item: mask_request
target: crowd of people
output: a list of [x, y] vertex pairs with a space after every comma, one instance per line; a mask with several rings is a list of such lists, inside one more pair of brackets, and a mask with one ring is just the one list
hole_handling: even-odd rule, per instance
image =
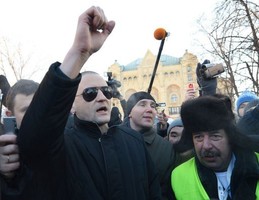
[[[56, 62], [50, 66], [41, 83], [37, 83], [31, 80], [21, 79], [7, 90], [3, 101], [7, 109], [5, 115], [16, 117], [16, 123], [15, 131], [7, 132], [1, 127], [0, 144], [0, 176], [1, 200], [80, 200], [84, 199], [97, 200], [157, 200], [161, 199], [166, 200], [204, 200], [213, 199], [226, 200], [230, 199], [241, 200], [254, 200], [259, 199], [259, 135], [257, 127], [259, 128], [259, 98], [251, 92], [245, 92], [237, 99], [235, 109], [229, 97], [216, 92], [217, 84], [217, 77], [207, 78], [203, 76], [202, 65], [211, 62], [206, 59], [202, 64], [198, 63], [196, 73], [200, 92], [198, 96], [191, 90], [186, 92], [186, 99], [181, 106], [180, 116], [169, 124], [165, 112], [158, 113], [156, 100], [149, 92], [141, 91], [132, 94], [126, 102], [118, 91], [114, 91], [104, 79], [98, 73], [91, 71], [80, 71], [90, 57], [100, 49], [115, 27], [115, 22], [108, 20], [103, 10], [99, 7], [94, 6], [89, 8], [79, 16], [75, 38], [62, 63]], [[123, 114], [115, 107], [111, 105], [111, 98], [118, 98], [123, 108]]]

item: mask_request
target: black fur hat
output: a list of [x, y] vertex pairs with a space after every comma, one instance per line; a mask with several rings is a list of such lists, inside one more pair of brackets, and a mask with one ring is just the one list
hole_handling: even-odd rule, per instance
[[202, 96], [195, 99], [189, 100], [183, 103], [181, 109], [181, 117], [183, 122], [185, 134], [190, 135], [195, 132], [204, 131], [209, 131], [221, 129], [227, 127], [231, 123], [233, 124], [235, 120], [233, 112], [223, 99], [217, 97], [209, 96]]
[[155, 99], [148, 93], [143, 91], [138, 92], [134, 93], [129, 97], [129, 99], [127, 101], [127, 115], [128, 117], [132, 109], [137, 103], [138, 102], [143, 99], [147, 99], [152, 100], [156, 103]]

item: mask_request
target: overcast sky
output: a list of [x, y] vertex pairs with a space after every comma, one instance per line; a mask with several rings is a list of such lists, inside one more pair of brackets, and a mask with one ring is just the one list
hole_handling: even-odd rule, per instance
[[160, 27], [164, 28], [171, 34], [166, 40], [162, 54], [165, 54], [177, 57], [181, 57], [184, 53], [186, 49], [190, 52], [198, 56], [193, 41], [198, 39], [195, 34], [196, 26], [196, 20], [204, 13], [209, 14], [218, 0], [183, 0], [179, 1], [163, 0], [156, 1], [122, 0], [48, 0], [41, 1], [33, 0], [0, 0], [0, 37], [7, 37], [11, 42], [20, 43], [27, 52], [32, 52], [33, 60], [37, 65], [45, 67], [39, 76], [34, 77], [38, 82], [45, 73], [52, 62], [58, 61], [62, 62], [65, 55], [72, 43], [77, 23], [78, 16], [85, 10], [92, 5], [99, 6], [103, 8], [108, 18], [116, 21], [116, 26], [113, 32], [107, 40], [103, 48], [90, 59], [85, 68], [96, 71], [103, 74], [111, 64], [112, 65], [116, 59], [121, 65], [125, 65], [140, 57], [144, 57], [148, 48], [156, 56], [160, 45], [160, 41], [155, 39], [153, 35], [154, 31]]

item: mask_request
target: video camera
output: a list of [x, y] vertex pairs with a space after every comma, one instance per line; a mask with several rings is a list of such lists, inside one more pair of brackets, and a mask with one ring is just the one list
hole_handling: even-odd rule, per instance
[[108, 87], [109, 85], [112, 89], [112, 94], [113, 98], [117, 98], [121, 95], [117, 88], [121, 87], [121, 82], [118, 81], [112, 78], [112, 72], [107, 72], [108, 82], [107, 80]]
[[202, 75], [205, 76], [203, 77], [208, 79], [213, 78], [218, 75], [224, 72], [225, 70], [223, 65], [221, 64], [215, 64], [209, 63], [207, 64], [203, 64], [202, 67]]

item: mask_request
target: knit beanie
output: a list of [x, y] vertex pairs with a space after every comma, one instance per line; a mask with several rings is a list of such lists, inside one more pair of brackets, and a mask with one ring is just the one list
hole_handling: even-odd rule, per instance
[[176, 118], [178, 119], [173, 120], [170, 124], [167, 130], [167, 136], [169, 134], [171, 129], [174, 127], [183, 127], [183, 124], [181, 118]]
[[250, 102], [255, 99], [259, 99], [258, 98], [253, 92], [248, 91], [244, 91], [238, 98], [236, 102], [236, 111], [238, 111], [241, 104], [245, 102]]
[[222, 129], [234, 123], [234, 116], [232, 111], [223, 99], [211, 96], [201, 96], [201, 97], [193, 99], [186, 101], [182, 104], [181, 111], [181, 118], [183, 123], [184, 129], [185, 134], [191, 136], [193, 133], [203, 131], [209, 131]]
[[127, 115], [128, 117], [132, 109], [140, 100], [147, 99], [152, 100], [156, 103], [155, 99], [148, 93], [143, 91], [138, 92], [134, 93], [129, 97], [129, 99], [127, 101], [127, 106], [126, 104], [127, 110], [126, 108], [127, 112]]

